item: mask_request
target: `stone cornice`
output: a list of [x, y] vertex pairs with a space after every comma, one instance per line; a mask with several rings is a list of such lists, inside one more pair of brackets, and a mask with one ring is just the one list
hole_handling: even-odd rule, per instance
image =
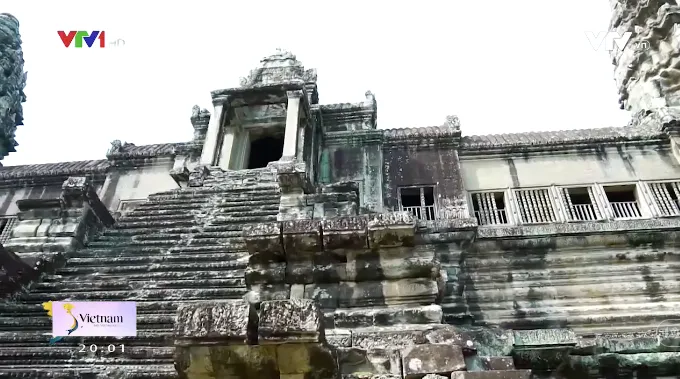
[[383, 140], [383, 130], [359, 130], [357, 131], [327, 132], [323, 136], [324, 146], [360, 146], [382, 144]]
[[275, 84], [258, 85], [251, 87], [239, 87], [215, 90], [211, 92], [211, 98], [214, 99], [227, 98], [231, 96], [236, 96], [249, 93], [258, 92], [270, 92], [277, 91], [284, 92], [292, 90], [303, 90], [305, 82], [300, 81], [292, 81], [288, 82], [284, 82]]
[[462, 143], [458, 154], [463, 157], [504, 158], [509, 158], [539, 156], [546, 156], [560, 154], [572, 155], [595, 154], [601, 154], [609, 149], [637, 147], [654, 147], [661, 148], [669, 146], [669, 140], [665, 135], [661, 135], [657, 138], [649, 139], [593, 142], [583, 142], [577, 141], [567, 142], [563, 142], [559, 144], [541, 145], [524, 145], [520, 144], [516, 145], [505, 145], [493, 146]]
[[459, 129], [444, 126], [439, 127], [424, 127], [418, 128], [384, 129], [384, 146], [390, 148], [404, 146], [433, 147], [457, 147], [460, 143], [460, 139], [461, 133]]

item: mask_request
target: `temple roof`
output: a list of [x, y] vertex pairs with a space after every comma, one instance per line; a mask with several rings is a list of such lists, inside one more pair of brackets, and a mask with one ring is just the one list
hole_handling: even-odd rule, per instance
[[276, 53], [262, 59], [259, 66], [251, 70], [247, 78], [241, 78], [241, 87], [251, 87], [266, 86], [279, 83], [299, 81], [300, 82], [316, 82], [317, 76], [315, 69], [305, 70], [304, 66], [297, 60], [295, 55], [287, 51], [277, 49]]

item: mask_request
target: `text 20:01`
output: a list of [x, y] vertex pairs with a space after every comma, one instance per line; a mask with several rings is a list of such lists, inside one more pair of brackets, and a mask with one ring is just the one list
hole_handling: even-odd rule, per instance
[[[93, 353], [97, 352], [99, 348], [97, 345], [93, 344], [86, 346], [85, 344], [81, 344], [79, 352], [82, 353], [93, 352]], [[124, 353], [124, 346], [123, 344], [119, 345], [109, 344], [106, 348], [106, 352], [110, 353], [114, 353], [118, 350], [122, 353]]]

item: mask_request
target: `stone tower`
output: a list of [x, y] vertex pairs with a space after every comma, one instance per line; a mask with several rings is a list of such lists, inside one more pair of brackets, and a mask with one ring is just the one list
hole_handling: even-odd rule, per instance
[[0, 17], [0, 67], [3, 71], [0, 71], [0, 160], [11, 152], [14, 152], [17, 145], [15, 138], [16, 127], [23, 124], [23, 117], [22, 104], [26, 99], [23, 91], [26, 83], [26, 74], [23, 70], [24, 62], [19, 31], [19, 21], [11, 15], [3, 13]]
[[611, 0], [613, 12], [610, 30], [618, 32], [622, 37], [625, 32], [631, 32], [631, 37], [625, 48], [621, 50], [615, 46], [612, 55], [615, 71], [615, 79], [619, 92], [620, 108], [634, 112], [665, 107], [680, 107], [680, 29], [675, 26], [680, 22], [680, 8], [675, 0]]

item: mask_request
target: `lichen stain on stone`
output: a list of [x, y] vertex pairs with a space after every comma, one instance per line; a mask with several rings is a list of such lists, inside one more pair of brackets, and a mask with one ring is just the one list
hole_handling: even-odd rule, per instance
[[660, 283], [657, 282], [651, 274], [651, 270], [648, 266], [644, 266], [640, 271], [643, 279], [645, 282], [645, 294], [649, 297], [652, 302], [661, 302], [665, 301], [665, 297], [663, 295], [664, 291], [661, 287]]

